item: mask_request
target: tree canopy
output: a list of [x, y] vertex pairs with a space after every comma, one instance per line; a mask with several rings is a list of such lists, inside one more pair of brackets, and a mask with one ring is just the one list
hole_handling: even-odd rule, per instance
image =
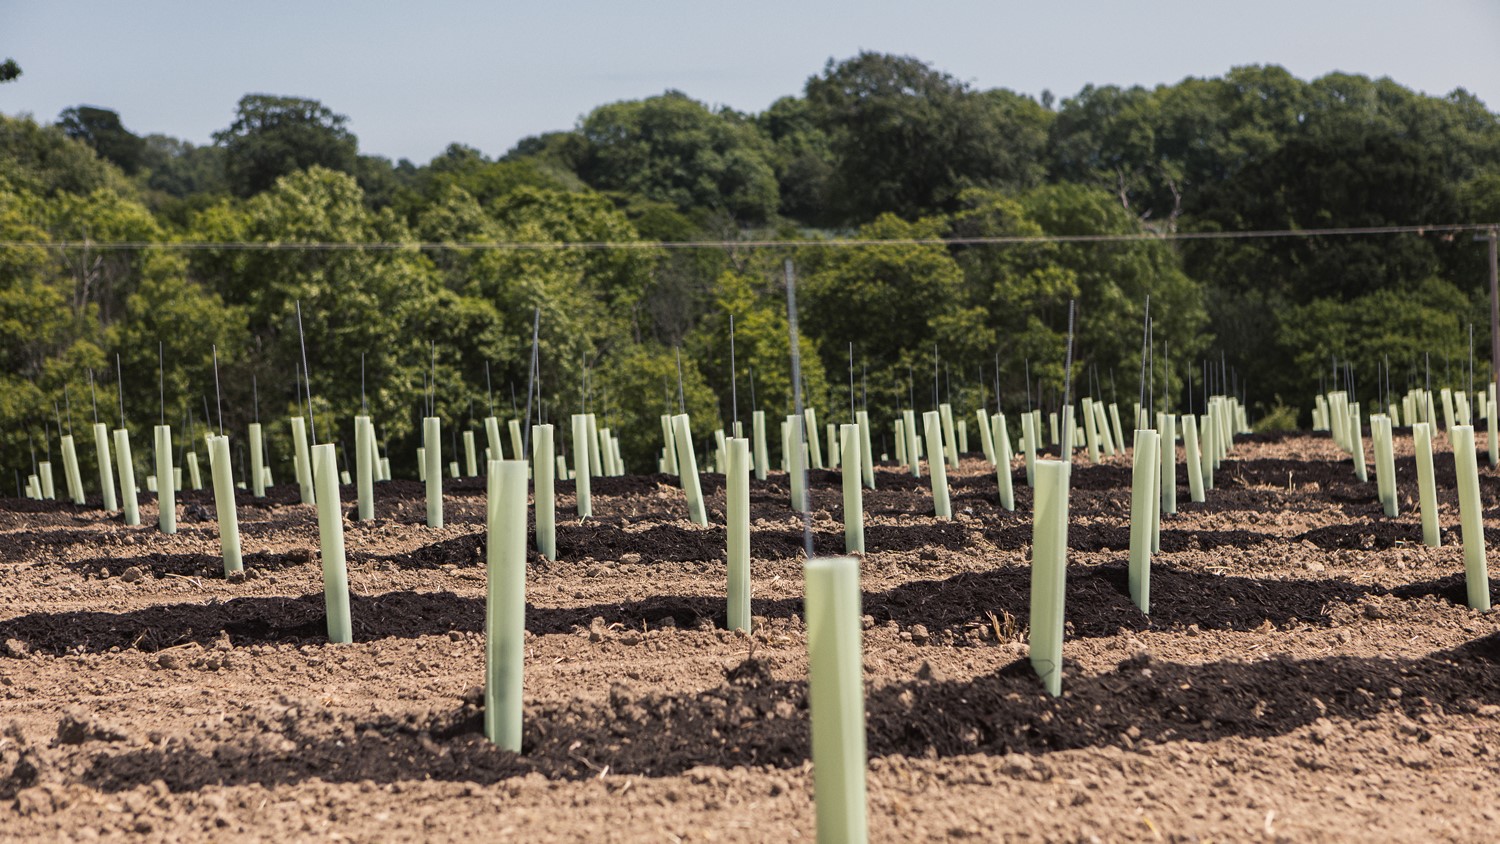
[[[1417, 354], [1445, 362], [1436, 383], [1458, 370], [1472, 322], [1478, 350], [1488, 349], [1484, 246], [1452, 232], [1312, 237], [1310, 229], [1500, 223], [1500, 117], [1464, 89], [1430, 97], [1389, 80], [1339, 73], [1304, 81], [1277, 66], [1249, 66], [1151, 88], [1092, 85], [1061, 99], [976, 87], [914, 57], [867, 52], [828, 64], [755, 115], [707, 104], [679, 91], [598, 106], [569, 127], [525, 138], [499, 156], [455, 142], [424, 164], [363, 154], [346, 118], [314, 99], [248, 93], [210, 145], [136, 131], [108, 105], [74, 105], [49, 126], [26, 116], [0, 116], [0, 463], [20, 465], [26, 440], [57, 434], [55, 404], [80, 403], [91, 387], [111, 406], [118, 354], [127, 419], [201, 423], [217, 346], [227, 429], [261, 415], [278, 444], [301, 387], [300, 306], [318, 428], [337, 441], [354, 410], [368, 405], [398, 467], [411, 462], [418, 418], [428, 407], [461, 428], [475, 415], [523, 413], [530, 385], [536, 417], [559, 422], [588, 406], [617, 431], [632, 469], [654, 466], [660, 414], [678, 408], [677, 359], [698, 435], [759, 408], [778, 420], [792, 404], [784, 261], [791, 259], [799, 284], [804, 397], [831, 422], [847, 416], [851, 389], [877, 420], [940, 398], [1012, 408], [1056, 399], [1069, 375], [1078, 391], [1127, 401], [1137, 388], [1145, 296], [1153, 303], [1157, 393], [1181, 398], [1206, 357], [1233, 368], [1253, 407], [1307, 396], [1334, 356], [1371, 381], [1377, 368], [1415, 379]], [[1167, 240], [1160, 235], [1286, 230], [1300, 237]], [[1078, 303], [1074, 371], [1062, 370], [1069, 301]], [[140, 384], [153, 382], [158, 347], [165, 361], [166, 406]], [[530, 379], [531, 328], [539, 314], [539, 379]]]
[[214, 135], [214, 141], [225, 150], [225, 176], [230, 187], [238, 196], [249, 196], [269, 189], [283, 176], [314, 166], [347, 172], [354, 170], [357, 152], [357, 139], [347, 128], [347, 117], [336, 113], [316, 100], [264, 94], [246, 94], [238, 103], [235, 120], [230, 126]]

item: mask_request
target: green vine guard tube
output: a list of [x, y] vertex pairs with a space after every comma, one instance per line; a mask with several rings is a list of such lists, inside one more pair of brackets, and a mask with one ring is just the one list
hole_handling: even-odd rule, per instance
[[364, 521], [373, 519], [374, 450], [373, 445], [374, 431], [371, 419], [367, 416], [356, 416], [354, 420], [355, 424], [357, 492], [358, 505], [357, 509], [358, 519]]
[[102, 495], [102, 504], [105, 511], [112, 512], [118, 509], [115, 489], [114, 468], [111, 456], [108, 429], [104, 423], [94, 423], [93, 427]]
[[915, 414], [914, 410], [909, 409], [903, 411], [903, 421], [906, 443], [906, 454], [908, 463], [912, 476], [916, 478], [921, 478], [920, 457], [917, 443], [918, 439]]
[[780, 462], [781, 470], [785, 472], [791, 472], [791, 457], [792, 453], [791, 438], [791, 417], [789, 416], [780, 422], [780, 431], [781, 445]]
[[1033, 413], [1027, 413], [1022, 416], [1022, 446], [1025, 469], [1026, 482], [1028, 486], [1035, 487], [1036, 437], [1036, 419]]
[[588, 470], [590, 474], [596, 477], [603, 475], [602, 455], [600, 449], [600, 430], [594, 413], [586, 414], [588, 427]]
[[805, 422], [804, 435], [804, 440], [810, 452], [811, 463], [809, 464], [811, 469], [821, 469], [825, 468], [819, 430], [817, 425], [815, 409], [810, 406], [804, 408], [804, 418]]
[[1213, 472], [1214, 467], [1213, 452], [1216, 447], [1213, 442], [1215, 435], [1216, 427], [1211, 420], [1212, 409], [1210, 406], [1209, 413], [1198, 418], [1199, 435], [1196, 440], [1200, 454], [1200, 480], [1205, 490], [1213, 488], [1214, 477]]
[[[210, 469], [214, 491], [215, 506], [220, 536], [225, 575], [243, 571], [243, 566], [232, 469], [228, 437], [214, 435], [210, 440]], [[336, 496], [333, 504], [338, 505]]]
[[158, 488], [158, 522], [160, 531], [165, 534], [176, 534], [176, 523], [174, 479], [171, 432], [170, 426], [158, 425], [154, 427], [156, 475], [159, 479]]
[[[248, 442], [249, 450], [247, 470], [250, 477], [250, 487], [253, 496], [257, 498], [265, 498], [265, 474], [261, 456], [263, 452], [263, 430], [260, 423], [250, 423], [248, 427]], [[194, 488], [198, 489], [196, 476], [194, 482]], [[358, 433], [358, 426], [356, 422], [356, 436]]]
[[1190, 500], [1195, 503], [1201, 503], [1205, 501], [1203, 470], [1203, 462], [1199, 447], [1198, 437], [1199, 423], [1193, 414], [1184, 414], [1181, 418], [1183, 430], [1184, 454], [1188, 477]]
[[1153, 553], [1160, 553], [1160, 533], [1162, 510], [1162, 476], [1161, 443], [1160, 434], [1158, 428], [1157, 454], [1152, 467], [1151, 505], [1152, 509], [1150, 524], [1151, 549]]
[[1102, 402], [1094, 402], [1093, 407], [1096, 428], [1102, 451], [1107, 457], [1113, 457], [1116, 453], [1115, 441], [1110, 429], [1105, 407]]
[[343, 517], [335, 446], [329, 443], [312, 446], [313, 477], [316, 488], [318, 522], [328, 635], [330, 643], [352, 643], [352, 626], [343, 527]]
[[672, 417], [674, 438], [677, 445], [681, 483], [686, 497], [690, 520], [696, 524], [705, 526], [708, 524], [696, 459], [694, 446], [691, 436], [689, 414], [680, 414]]
[[943, 457], [945, 453], [942, 438], [942, 425], [940, 413], [936, 411], [928, 411], [923, 414], [924, 426], [928, 449], [929, 459], [928, 463], [934, 502], [934, 510], [937, 518], [952, 519], [951, 506]]
[[524, 462], [526, 458], [523, 440], [523, 435], [520, 420], [516, 419], [509, 419], [507, 423], [508, 432], [511, 443], [513, 459], [520, 460]]
[[1087, 452], [1090, 463], [1095, 464], [1099, 463], [1101, 451], [1095, 417], [1093, 410], [1094, 404], [1091, 398], [1085, 396], [1082, 400], [1082, 407], [1084, 418], [1084, 432]]
[[864, 687], [862, 679], [860, 585], [858, 559], [851, 557], [809, 559], [805, 564], [806, 621], [809, 656], [808, 696], [810, 716], [817, 841], [862, 844], [867, 840]]
[[1365, 458], [1363, 434], [1359, 408], [1358, 404], [1351, 404], [1349, 411], [1349, 426], [1351, 441], [1351, 450], [1353, 458], [1355, 476], [1362, 482], [1368, 482], [1367, 462]]
[[306, 428], [302, 417], [295, 416], [290, 419], [294, 448], [296, 477], [299, 488], [301, 503], [316, 504], [316, 494], [313, 482]]
[[473, 431], [466, 430], [462, 434], [462, 438], [465, 460], [465, 476], [471, 478], [478, 476], [478, 468], [475, 437]]
[[726, 504], [727, 584], [726, 589], [728, 629], [751, 632], [750, 519], [749, 479], [750, 475], [750, 442], [742, 438], [732, 438], [727, 441]]
[[842, 475], [846, 553], [864, 554], [864, 528], [861, 473], [862, 469], [860, 427], [856, 424], [841, 425], [840, 432], [842, 450], [841, 462], [844, 467]]
[[665, 414], [660, 417], [663, 430], [664, 451], [663, 451], [666, 473], [676, 475], [680, 474], [677, 458], [677, 451], [672, 428], [671, 416]]
[[573, 455], [573, 477], [575, 484], [577, 515], [579, 519], [590, 518], [592, 514], [591, 505], [591, 483], [589, 466], [590, 434], [587, 415], [582, 414], [572, 414], [571, 420]]
[[1176, 419], [1175, 415], [1169, 413], [1161, 415], [1161, 437], [1158, 444], [1161, 460], [1161, 495], [1160, 512], [1174, 515], [1177, 511], [1177, 480]]
[[1468, 603], [1471, 609], [1487, 612], [1491, 607], [1482, 507], [1479, 488], [1477, 459], [1472, 426], [1456, 426], [1452, 429], [1455, 464], [1460, 506], [1460, 516]]
[[425, 486], [428, 526], [434, 528], [444, 528], [444, 513], [442, 483], [441, 423], [439, 417], [425, 417], [423, 421], [423, 434], [424, 444], [423, 458], [425, 466]]
[[489, 460], [500, 460], [504, 459], [498, 418], [492, 415], [484, 418], [483, 422], [487, 441], [488, 453], [485, 463], [487, 470]]
[[1398, 513], [1398, 505], [1393, 450], [1393, 441], [1390, 418], [1385, 416], [1377, 415], [1371, 417], [1372, 436], [1374, 443], [1378, 498], [1387, 517], [1395, 517]]
[[1006, 419], [1003, 414], [996, 414], [992, 419], [991, 435], [996, 449], [996, 469], [1000, 504], [1003, 509], [1011, 512], [1015, 509], [1010, 446]]
[[955, 427], [950, 405], [946, 403], [941, 403], [938, 410], [940, 418], [940, 429], [944, 442], [943, 454], [948, 463], [949, 467], [956, 469], [958, 465], [958, 452]]
[[603, 475], [612, 477], [618, 474], [615, 464], [615, 457], [613, 449], [613, 437], [609, 427], [601, 427], [598, 431], [598, 444], [601, 451], [601, 462], [603, 470]]
[[119, 475], [122, 506], [125, 524], [129, 526], [139, 525], [138, 492], [135, 482], [134, 469], [127, 429], [121, 428], [113, 431], [115, 453]]
[[1111, 402], [1109, 406], [1109, 415], [1114, 437], [1118, 450], [1122, 452], [1126, 449], [1126, 443], [1123, 434], [1123, 429], [1120, 417], [1117, 403]]
[[84, 496], [74, 440], [72, 434], [61, 436], [61, 446], [66, 484], [70, 498], [75, 505], [84, 505]]
[[1068, 514], [1069, 463], [1059, 460], [1044, 459], [1036, 461], [1036, 491], [1034, 508], [1030, 607], [1029, 660], [1048, 692], [1055, 697], [1061, 695], [1061, 681]]
[[783, 451], [787, 466], [791, 499], [791, 508], [796, 512], [805, 512], [808, 508], [804, 458], [805, 450], [802, 443], [802, 419], [794, 413], [787, 417], [783, 430]]
[[[484, 714], [485, 736], [503, 749], [519, 754], [522, 747], [522, 698], [524, 674], [526, 519], [528, 463], [523, 460], [491, 460], [487, 466], [486, 539], [487, 551], [485, 709]], [[588, 476], [588, 466], [582, 465], [578, 475]]]
[[1150, 579], [1152, 519], [1155, 509], [1151, 500], [1155, 490], [1153, 481], [1159, 466], [1157, 450], [1160, 439], [1157, 431], [1149, 429], [1137, 429], [1134, 433], [1135, 448], [1133, 458], [1129, 564], [1129, 587], [1132, 598], [1142, 613], [1150, 613]]
[[[556, 561], [556, 511], [555, 488], [556, 462], [554, 425], [540, 424], [532, 427], [534, 501], [537, 550], [549, 561]], [[486, 465], [491, 470], [493, 465]]]
[[867, 411], [861, 410], [856, 413], [856, 423], [859, 427], [860, 433], [860, 441], [861, 471], [865, 486], [871, 489], [875, 489], [875, 478], [873, 470], [873, 452], [871, 442], [871, 428]]
[[715, 443], [714, 460], [715, 465], [719, 468], [720, 472], [727, 475], [727, 438], [723, 429], [716, 429], [714, 432]]
[[1235, 429], [1233, 418], [1233, 405], [1226, 399], [1220, 398], [1220, 412], [1218, 416], [1221, 428], [1216, 442], [1220, 447], [1216, 469], [1222, 460], [1226, 459], [1232, 448]]
[[994, 445], [992, 428], [987, 410], [982, 407], [975, 412], [979, 423], [980, 443], [982, 453], [985, 459], [993, 464], [997, 462]]
[[1500, 437], [1496, 436], [1497, 426], [1496, 395], [1498, 386], [1492, 381], [1488, 387], [1488, 398], [1486, 404], [1487, 414], [1486, 418], [1488, 454], [1490, 467], [1495, 467], [1500, 464]]
[[55, 489], [55, 479], [53, 474], [51, 461], [44, 460], [39, 463], [40, 478], [42, 489], [42, 498], [48, 500], [56, 498]]
[[768, 446], [765, 427], [765, 411], [755, 410], [752, 414], [752, 427], [755, 478], [760, 481], [766, 481], [769, 465]]

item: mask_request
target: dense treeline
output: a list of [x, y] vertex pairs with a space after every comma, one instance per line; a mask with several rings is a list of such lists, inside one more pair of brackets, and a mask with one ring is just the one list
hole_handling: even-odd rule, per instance
[[[832, 420], [847, 406], [851, 346], [857, 391], [878, 419], [939, 393], [969, 407], [1000, 392], [1008, 408], [1054, 399], [1062, 387], [1067, 301], [1079, 300], [1076, 386], [1126, 402], [1139, 387], [1142, 301], [1152, 295], [1158, 395], [1186, 409], [1187, 376], [1201, 396], [1201, 359], [1221, 360], [1260, 411], [1306, 396], [1334, 357], [1351, 362], [1368, 398], [1388, 357], [1393, 387], [1404, 387], [1430, 355], [1434, 380], [1462, 384], [1471, 321], [1479, 350], [1487, 349], [1484, 248], [1467, 233], [1271, 239], [943, 245], [934, 240], [1014, 236], [1275, 230], [1500, 221], [1500, 118], [1467, 92], [1427, 97], [1390, 80], [1338, 74], [1303, 82], [1277, 66], [1249, 67], [1153, 89], [1092, 86], [1061, 100], [972, 87], [916, 59], [868, 53], [830, 64], [760, 115], [710, 107], [679, 92], [596, 107], [571, 130], [531, 136], [497, 159], [458, 143], [423, 165], [362, 154], [345, 118], [317, 101], [251, 94], [209, 146], [129, 130], [114, 110], [80, 104], [46, 126], [27, 116], [0, 117], [0, 464], [29, 466], [28, 435], [40, 449], [61, 405], [71, 402], [74, 427], [90, 419], [88, 371], [96, 373], [100, 418], [116, 419], [115, 355], [133, 427], [158, 419], [157, 349], [165, 359], [166, 420], [176, 425], [217, 425], [212, 349], [217, 346], [225, 428], [284, 418], [297, 402], [299, 301], [320, 431], [342, 431], [365, 395], [398, 464], [410, 462], [415, 424], [429, 392], [440, 415], [456, 423], [525, 405], [533, 311], [540, 308], [540, 414], [560, 420], [586, 402], [623, 434], [627, 463], [644, 470], [658, 442], [657, 415], [685, 403], [703, 433], [754, 407], [784, 414], [791, 396], [782, 262], [792, 258], [798, 277], [806, 390]], [[366, 248], [238, 248], [242, 244], [366, 244]], [[729, 316], [736, 321], [736, 391], [730, 389]], [[537, 248], [537, 244], [632, 243], [632, 248]], [[777, 249], [736, 244], [768, 238], [788, 242]], [[651, 248], [641, 242], [704, 243], [701, 247]], [[528, 249], [438, 245], [528, 243]], [[824, 243], [832, 238], [873, 241], [851, 247]]]

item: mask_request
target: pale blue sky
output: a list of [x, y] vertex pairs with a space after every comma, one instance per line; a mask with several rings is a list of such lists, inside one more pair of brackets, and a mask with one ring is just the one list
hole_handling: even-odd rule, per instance
[[1276, 63], [1307, 79], [1335, 70], [1387, 77], [1435, 95], [1463, 86], [1500, 110], [1500, 2], [1493, 0], [1066, 0], [1048, 3], [963, 0], [838, 2], [771, 0], [736, 5], [688, 0], [636, 4], [587, 0], [527, 3], [429, 2], [213, 2], [209, 0], [0, 0], [0, 57], [15, 57], [26, 75], [0, 87], [0, 111], [51, 121], [68, 105], [87, 104], [116, 108], [128, 128], [141, 134], [161, 132], [202, 143], [231, 122], [235, 103], [246, 92], [307, 96], [348, 116], [364, 152], [425, 162], [455, 140], [497, 156], [523, 136], [570, 127], [595, 105], [677, 89], [706, 102], [757, 112], [782, 95], [795, 93], [830, 57], [845, 58], [863, 49], [913, 55], [977, 86], [1068, 96], [1087, 83], [1154, 84], [1221, 74], [1236, 64]]

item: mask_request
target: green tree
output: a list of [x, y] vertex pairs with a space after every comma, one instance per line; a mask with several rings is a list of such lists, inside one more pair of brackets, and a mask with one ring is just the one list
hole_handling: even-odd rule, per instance
[[218, 147], [209, 145], [198, 146], [186, 141], [159, 134], [151, 134], [143, 139], [142, 163], [145, 170], [145, 185], [150, 190], [160, 192], [176, 198], [184, 198], [196, 195], [216, 196], [227, 192], [228, 188], [224, 171], [224, 150]]
[[87, 194], [59, 194], [39, 206], [39, 215], [54, 240], [83, 241], [82, 245], [56, 254], [70, 283], [69, 302], [75, 315], [82, 317], [90, 306], [97, 308], [96, 317], [107, 326], [120, 317], [125, 301], [142, 276], [146, 249], [94, 248], [93, 243], [149, 244], [163, 238], [163, 229], [144, 205], [115, 191], [100, 189]]
[[103, 187], [127, 194], [134, 192], [128, 181], [117, 167], [102, 159], [87, 144], [70, 138], [55, 126], [40, 126], [31, 118], [0, 115], [0, 184], [42, 196], [48, 196], [56, 192], [86, 193]]
[[[817, 343], [826, 372], [846, 373], [850, 343], [857, 361], [869, 367], [871, 411], [884, 418], [899, 405], [909, 407], [913, 390], [921, 407], [930, 395], [923, 387], [940, 329], [946, 338], [964, 308], [962, 271], [942, 244], [880, 243], [941, 237], [943, 221], [935, 218], [909, 222], [887, 214], [859, 229], [859, 238], [872, 243], [844, 249], [810, 249], [803, 265], [808, 272], [799, 287], [803, 319], [800, 330]], [[914, 371], [914, 385], [907, 376]]]
[[774, 145], [773, 165], [776, 173], [781, 201], [780, 213], [802, 222], [817, 225], [830, 225], [838, 222], [830, 205], [830, 184], [836, 162], [828, 133], [819, 122], [807, 99], [796, 97], [783, 97], [772, 103], [769, 109], [756, 117], [757, 124]]
[[[714, 288], [714, 312], [702, 319], [687, 340], [684, 353], [694, 364], [717, 397], [720, 416], [728, 422], [735, 418], [735, 398], [745, 436], [749, 436], [752, 410], [765, 410], [769, 434], [774, 434], [777, 421], [792, 413], [793, 403], [789, 333], [784, 282], [779, 267], [764, 273], [751, 274], [729, 271], [720, 276]], [[829, 421], [840, 417], [837, 411], [847, 406], [845, 393], [837, 390], [837, 401], [832, 397], [826, 372], [815, 341], [806, 333], [800, 333], [799, 353], [804, 386], [803, 404], [814, 407]], [[735, 378], [731, 380], [729, 316], [734, 316]]]
[[[945, 345], [965, 353], [958, 359], [962, 368], [976, 373], [988, 370], [982, 382], [992, 399], [997, 351], [1001, 370], [1000, 386], [1011, 408], [1024, 404], [1026, 372], [1060, 385], [1066, 341], [1067, 303], [1081, 293], [1077, 271], [1061, 265], [1054, 244], [957, 245], [950, 249], [964, 276], [965, 319], [944, 333], [949, 336]], [[947, 234], [954, 238], [1038, 237], [1047, 233], [1018, 200], [996, 191], [972, 189], [961, 195], [962, 209], [949, 216]], [[963, 325], [981, 317], [984, 325]]]
[[[1288, 352], [1295, 368], [1277, 387], [1305, 395], [1331, 380], [1331, 360], [1352, 365], [1359, 399], [1373, 400], [1380, 392], [1378, 375], [1387, 363], [1391, 364], [1391, 391], [1401, 393], [1412, 383], [1425, 385], [1425, 366], [1430, 355], [1434, 390], [1444, 386], [1466, 390], [1468, 352], [1466, 322], [1482, 323], [1485, 307], [1477, 305], [1454, 284], [1432, 277], [1406, 290], [1379, 289], [1353, 299], [1322, 298], [1290, 310], [1275, 341]], [[1477, 338], [1476, 388], [1487, 370], [1484, 339]]]
[[[39, 209], [46, 203], [33, 195], [0, 189], [0, 241], [28, 244], [0, 246], [0, 460], [9, 466], [31, 468], [27, 442], [29, 435], [40, 453], [44, 450], [44, 424], [54, 421], [53, 401], [63, 404], [62, 385], [72, 380], [77, 388], [87, 367], [101, 368], [105, 360], [100, 345], [101, 330], [96, 307], [91, 306], [77, 315], [69, 305], [69, 281], [53, 250], [41, 245], [51, 240]], [[50, 435], [55, 442], [55, 426]], [[82, 398], [75, 388], [75, 399]]]
[[143, 139], [124, 128], [117, 112], [108, 109], [84, 105], [67, 108], [60, 114], [57, 124], [68, 137], [87, 143], [103, 158], [117, 165], [127, 174], [134, 174], [142, 166], [145, 149], [145, 143]]
[[[1077, 295], [1074, 361], [1074, 397], [1083, 395], [1087, 365], [1097, 366], [1102, 377], [1109, 370], [1136, 374], [1128, 389], [1136, 388], [1141, 358], [1140, 344], [1145, 297], [1150, 294], [1153, 338], [1157, 346], [1156, 359], [1165, 364], [1164, 348], [1178, 362], [1169, 385], [1164, 386], [1165, 371], [1157, 371], [1156, 396], [1175, 395], [1184, 382], [1185, 366], [1207, 348], [1212, 338], [1204, 331], [1207, 325], [1203, 286], [1183, 272], [1180, 258], [1168, 244], [1150, 239], [1119, 242], [1054, 243], [1048, 253], [1048, 271], [1069, 277]], [[1141, 221], [1102, 190], [1081, 185], [1058, 185], [1039, 188], [1020, 197], [1025, 214], [1048, 235], [1146, 234]], [[1064, 319], [1051, 323], [1055, 330], [1065, 328], [1065, 314], [1054, 311]], [[1062, 374], [1061, 357], [1047, 364]]]
[[[262, 416], [279, 417], [292, 406], [296, 390], [293, 377], [302, 361], [297, 306], [301, 303], [301, 327], [323, 436], [331, 436], [333, 419], [344, 425], [361, 405], [362, 361], [370, 411], [382, 420], [382, 434], [399, 442], [411, 434], [430, 359], [428, 349], [440, 304], [438, 281], [430, 263], [414, 249], [294, 249], [205, 251], [193, 253], [192, 276], [202, 280], [230, 306], [244, 308], [253, 335], [243, 369], [236, 374], [225, 397], [226, 421], [241, 425], [251, 417], [250, 374], [259, 378]], [[319, 167], [293, 173], [242, 205], [224, 202], [195, 215], [191, 237], [203, 241], [306, 243], [396, 243], [413, 241], [408, 229], [389, 211], [371, 211], [353, 177]], [[439, 385], [457, 385], [459, 377], [447, 363], [437, 376]], [[460, 402], [455, 390], [440, 392], [445, 401]], [[398, 462], [405, 462], [406, 449], [396, 454]]]
[[293, 172], [315, 166], [351, 173], [356, 168], [357, 140], [347, 129], [347, 118], [334, 112], [316, 100], [260, 94], [248, 94], [239, 101], [235, 120], [228, 128], [214, 134], [215, 142], [224, 149], [226, 177], [232, 192], [245, 198], [271, 188], [280, 178]]
[[834, 213], [843, 220], [863, 223], [885, 212], [908, 218], [955, 208], [959, 193], [966, 187], [1022, 188], [1041, 182], [1044, 172], [1040, 159], [1052, 113], [1030, 99], [1005, 90], [978, 91], [917, 59], [870, 52], [839, 62], [830, 61], [822, 74], [808, 79], [804, 93], [814, 115], [829, 137], [834, 162], [829, 191]]
[[[225, 305], [222, 299], [186, 277], [187, 261], [183, 256], [153, 250], [143, 264], [141, 281], [125, 303], [125, 312], [109, 333], [108, 347], [119, 352], [126, 385], [125, 401], [130, 418], [138, 423], [164, 416], [168, 425], [180, 426], [186, 413], [200, 420], [204, 398], [211, 400], [215, 390], [213, 359], [215, 346], [221, 360], [221, 380], [242, 370], [237, 364], [248, 352], [249, 332], [244, 308]], [[158, 382], [159, 349], [163, 383], [160, 393], [154, 388]], [[176, 433], [180, 442], [187, 432]], [[211, 425], [217, 420], [202, 420]]]
[[639, 237], [624, 215], [598, 194], [518, 187], [485, 207], [460, 187], [451, 184], [418, 218], [415, 231], [422, 240], [432, 242], [520, 242], [535, 246], [511, 249], [445, 249], [432, 255], [446, 288], [466, 300], [485, 303], [501, 322], [495, 345], [483, 356], [471, 355], [461, 369], [465, 383], [482, 386], [485, 362], [491, 363], [491, 381], [504, 397], [514, 385], [524, 397], [528, 376], [533, 315], [540, 311], [541, 399], [561, 417], [578, 410], [585, 368], [601, 372], [614, 351], [629, 344], [636, 313], [658, 257], [648, 250], [606, 250], [568, 247], [572, 244], [635, 240]]
[[662, 95], [598, 107], [582, 120], [579, 130], [588, 146], [577, 170], [586, 183], [601, 190], [630, 192], [675, 205], [682, 209], [702, 208], [725, 214], [742, 223], [761, 223], [774, 215], [779, 203], [775, 173], [771, 165], [772, 148], [750, 120], [728, 110], [715, 111], [675, 90]]
[[0, 62], [0, 83], [10, 82], [20, 77], [22, 73], [20, 66], [16, 63], [14, 59], [8, 58], [4, 62]]
[[[621, 438], [622, 458], [631, 472], [656, 472], [657, 458], [665, 444], [659, 416], [680, 413], [677, 358], [673, 350], [649, 344], [635, 344], [619, 349], [606, 374], [601, 373], [600, 383], [608, 392], [608, 410], [600, 421]], [[691, 360], [684, 358], [682, 365], [682, 392], [686, 410], [690, 416], [700, 467], [706, 465], [707, 449], [714, 440], [712, 431], [723, 427], [715, 394], [706, 384], [701, 373]], [[560, 426], [567, 426], [568, 415], [560, 409], [553, 419]]]
[[481, 205], [488, 204], [523, 186], [550, 190], [573, 191], [584, 189], [584, 185], [575, 174], [540, 155], [509, 157], [494, 162], [474, 148], [452, 143], [443, 153], [436, 157], [423, 168], [417, 181], [423, 196], [430, 201], [443, 195], [450, 186], [460, 188], [475, 198]]

